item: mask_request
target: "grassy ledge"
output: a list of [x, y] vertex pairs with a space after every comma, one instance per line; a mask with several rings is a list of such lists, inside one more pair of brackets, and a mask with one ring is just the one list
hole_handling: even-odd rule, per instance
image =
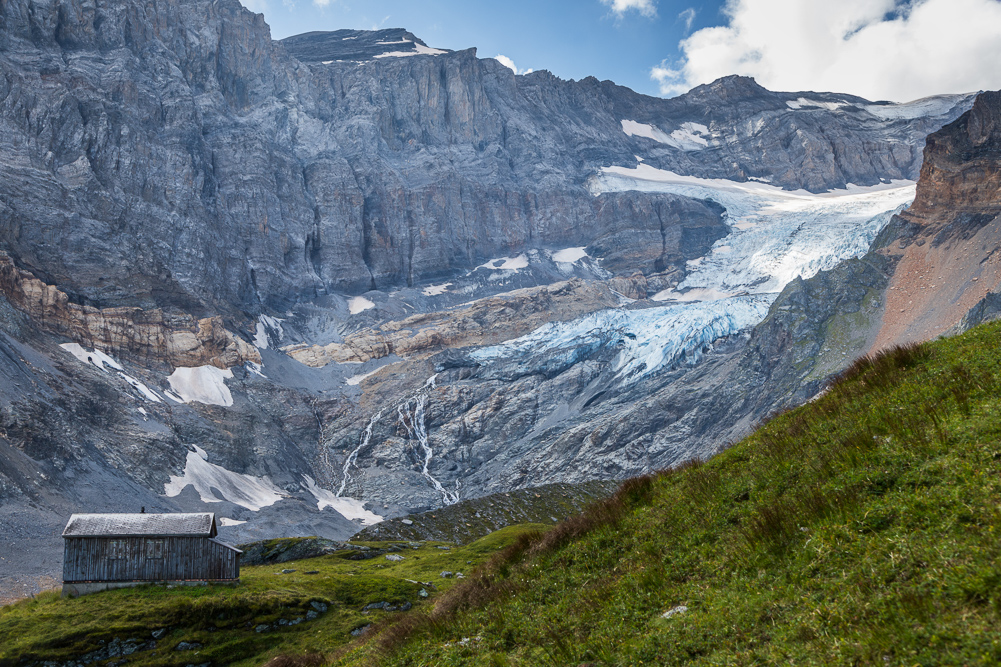
[[[0, 666], [83, 660], [95, 665], [113, 664], [125, 657], [129, 665], [261, 665], [274, 656], [325, 656], [355, 638], [351, 632], [379, 622], [383, 618], [414, 613], [462, 579], [440, 577], [441, 571], [468, 572], [526, 533], [536, 532], [542, 525], [511, 526], [461, 548], [439, 542], [407, 543], [358, 543], [376, 549], [397, 548], [402, 561], [387, 560], [384, 554], [367, 560], [351, 560], [359, 552], [346, 550], [318, 558], [242, 568], [240, 586], [176, 587], [151, 586], [102, 592], [73, 599], [63, 599], [53, 591], [0, 609]], [[366, 605], [383, 602], [398, 607], [408, 602], [414, 607], [408, 612], [363, 609]], [[114, 643], [116, 647], [109, 656], [107, 649]]]
[[1001, 664], [1001, 381], [1001, 325], [991, 323], [952, 339], [900, 349], [855, 364], [817, 400], [771, 419], [747, 439], [708, 462], [627, 483], [614, 498], [540, 536], [528, 534], [434, 604], [327, 658], [337, 665], [754, 665], [992, 665]]

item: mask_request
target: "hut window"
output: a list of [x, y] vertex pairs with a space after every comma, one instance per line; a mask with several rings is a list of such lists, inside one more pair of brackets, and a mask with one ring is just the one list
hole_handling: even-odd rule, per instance
[[162, 559], [164, 556], [164, 540], [148, 540], [146, 543], [146, 559]]
[[127, 555], [126, 551], [127, 549], [125, 540], [111, 540], [109, 543], [109, 559], [115, 560], [120, 559], [124, 559]]

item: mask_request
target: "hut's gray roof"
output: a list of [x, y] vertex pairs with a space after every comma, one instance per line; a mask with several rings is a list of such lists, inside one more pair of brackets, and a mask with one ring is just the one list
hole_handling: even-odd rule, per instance
[[140, 536], [165, 536], [214, 537], [217, 533], [213, 513], [178, 513], [164, 514], [142, 513], [115, 513], [111, 514], [73, 514], [62, 533], [63, 537], [117, 537]]

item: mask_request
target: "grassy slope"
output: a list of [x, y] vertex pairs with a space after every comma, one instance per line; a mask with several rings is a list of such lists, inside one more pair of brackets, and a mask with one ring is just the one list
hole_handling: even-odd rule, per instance
[[[777, 417], [741, 443], [708, 462], [630, 484], [612, 501], [533, 539], [523, 539], [478, 575], [444, 595], [429, 614], [426, 610], [335, 659], [339, 664], [444, 665], [626, 665], [869, 664], [886, 665], [1001, 664], [1001, 393], [1001, 325], [993, 323], [963, 335], [859, 364], [821, 399]], [[663, 612], [682, 605], [688, 610], [665, 619]]]
[[[457, 581], [440, 577], [441, 570], [468, 571], [528, 531], [542, 527], [529, 525], [506, 528], [464, 547], [445, 550], [436, 547], [441, 543], [424, 543], [419, 549], [405, 548], [398, 553], [406, 559], [395, 563], [382, 556], [369, 560], [348, 560], [336, 554], [297, 562], [241, 568], [241, 585], [167, 589], [156, 586], [109, 591], [71, 599], [61, 599], [57, 593], [45, 593], [31, 600], [0, 608], [0, 665], [17, 664], [24, 660], [65, 660], [81, 656], [116, 638], [150, 640], [152, 631], [167, 627], [169, 632], [153, 651], [136, 652], [129, 657], [130, 665], [164, 665], [211, 664], [260, 665], [274, 654], [330, 653], [351, 639], [350, 631], [397, 612], [374, 611], [361, 613], [365, 604], [385, 601], [398, 604], [408, 600], [421, 609], [420, 585], [406, 580], [430, 582], [443, 591]], [[255, 632], [256, 626], [306, 616], [314, 600], [329, 605], [329, 610], [314, 620], [261, 633]], [[201, 650], [177, 652], [173, 649], [182, 641], [202, 643]], [[275, 574], [283, 569], [296, 569], [293, 574]], [[385, 543], [363, 543], [384, 548]]]

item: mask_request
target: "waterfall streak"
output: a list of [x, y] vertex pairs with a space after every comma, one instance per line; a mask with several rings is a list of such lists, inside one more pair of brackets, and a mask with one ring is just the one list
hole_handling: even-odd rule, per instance
[[362, 439], [360, 443], [348, 456], [344, 462], [342, 472], [342, 482], [336, 494], [337, 498], [342, 496], [350, 479], [349, 472], [349, 467], [354, 464], [356, 465], [357, 456], [362, 449], [368, 446], [374, 426], [382, 416], [382, 410], [371, 418], [364, 431]]

